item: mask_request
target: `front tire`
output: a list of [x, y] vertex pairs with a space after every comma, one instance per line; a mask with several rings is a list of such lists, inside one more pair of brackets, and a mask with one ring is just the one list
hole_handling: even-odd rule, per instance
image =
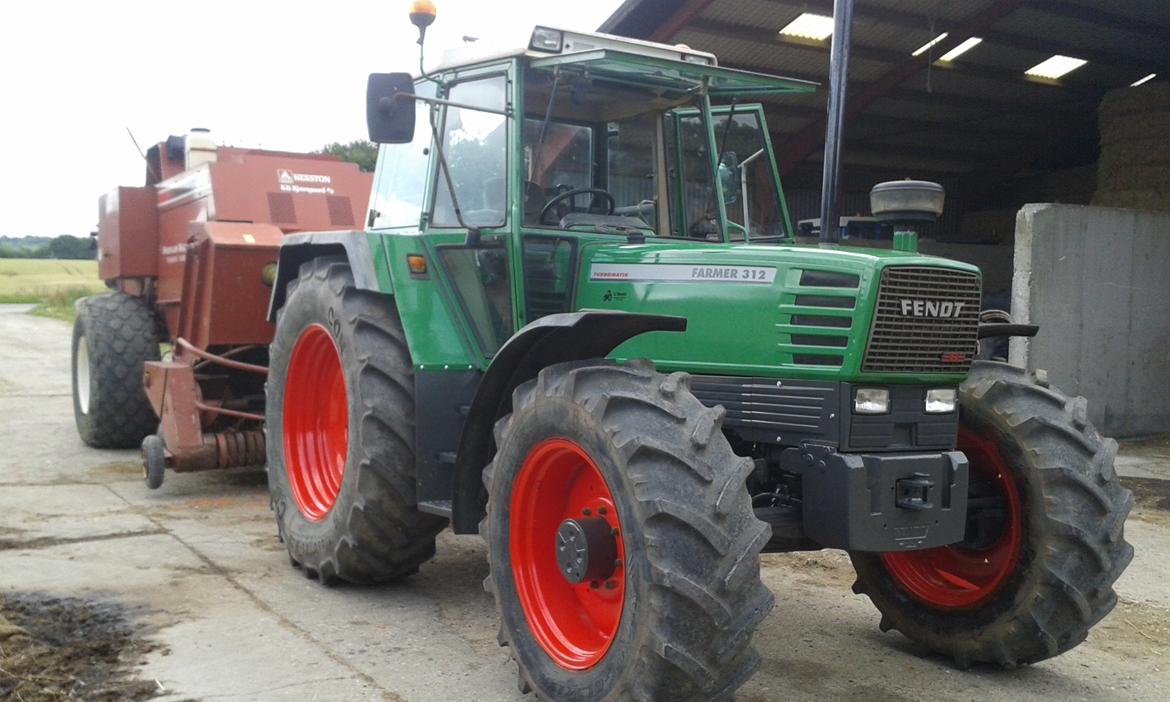
[[497, 455], [483, 474], [490, 498], [481, 531], [488, 545], [491, 572], [484, 586], [494, 594], [501, 622], [500, 643], [509, 647], [518, 664], [521, 689], [558, 702], [605, 700], [726, 701], [757, 669], [760, 659], [751, 642], [752, 634], [774, 604], [771, 592], [761, 583], [759, 554], [770, 537], [770, 527], [754, 517], [745, 481], [753, 462], [734, 454], [721, 432], [723, 410], [705, 408], [690, 392], [688, 375], [658, 375], [648, 363], [593, 360], [552, 365], [513, 393], [513, 413], [496, 424]]
[[960, 544], [921, 551], [885, 554], [851, 553], [858, 578], [853, 591], [868, 595], [881, 613], [881, 629], [895, 629], [934, 652], [951, 657], [960, 668], [983, 662], [1009, 667], [1041, 661], [1067, 651], [1086, 639], [1088, 630], [1111, 611], [1118, 600], [1112, 586], [1132, 559], [1133, 549], [1124, 539], [1124, 523], [1134, 500], [1130, 492], [1122, 488], [1113, 467], [1117, 442], [1101, 436], [1087, 420], [1085, 398], [1070, 398], [1050, 387], [1042, 371], [1032, 374], [1004, 363], [977, 360], [960, 389], [960, 447], [971, 463], [969, 505], [967, 536]]
[[76, 305], [76, 314], [72, 337], [72, 391], [75, 422], [79, 435], [86, 444], [95, 448], [137, 448], [145, 437], [157, 429], [159, 420], [147, 397], [143, 384], [144, 365], [145, 361], [157, 361], [160, 357], [155, 315], [147, 302], [140, 298], [118, 292], [80, 299]]
[[415, 496], [415, 427], [412, 364], [399, 318], [392, 298], [355, 288], [351, 270], [343, 258], [319, 258], [301, 265], [298, 278], [289, 283], [285, 306], [279, 311], [270, 357], [266, 412], [269, 487], [280, 534], [292, 562], [326, 585], [338, 579], [361, 584], [387, 582], [409, 575], [435, 554], [435, 538], [446, 520], [417, 511]]

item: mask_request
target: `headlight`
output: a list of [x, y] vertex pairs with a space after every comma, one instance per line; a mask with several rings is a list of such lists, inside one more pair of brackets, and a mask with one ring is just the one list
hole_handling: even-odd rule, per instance
[[860, 414], [883, 414], [889, 412], [889, 390], [882, 388], [859, 388], [855, 391], [854, 400], [854, 412]]
[[558, 53], [561, 52], [563, 44], [563, 32], [559, 30], [543, 27], [536, 27], [532, 33], [529, 48], [534, 50]]
[[957, 396], [955, 388], [940, 388], [938, 389], [929, 389], [926, 394], [925, 401], [925, 412], [933, 414], [952, 413], [956, 408], [956, 402]]

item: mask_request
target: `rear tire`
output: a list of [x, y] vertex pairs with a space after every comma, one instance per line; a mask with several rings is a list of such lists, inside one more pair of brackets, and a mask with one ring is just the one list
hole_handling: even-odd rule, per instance
[[[760, 664], [751, 636], [773, 605], [772, 593], [761, 583], [759, 554], [770, 537], [770, 527], [754, 517], [745, 481], [753, 462], [734, 454], [721, 432], [723, 409], [704, 407], [689, 391], [689, 375], [658, 375], [649, 363], [593, 360], [552, 365], [513, 393], [513, 412], [495, 426], [498, 453], [483, 475], [490, 497], [481, 533], [488, 545], [491, 572], [484, 587], [494, 594], [501, 622], [500, 643], [509, 647], [519, 666], [520, 689], [557, 702], [620, 700], [692, 702], [730, 699]], [[601, 564], [601, 573], [563, 561], [565, 553], [582, 553], [580, 543], [564, 540], [580, 527], [591, 563]]]
[[412, 364], [393, 298], [356, 288], [350, 268], [343, 257], [318, 258], [301, 266], [298, 278], [288, 283], [286, 305], [278, 312], [275, 335], [271, 346], [266, 408], [268, 471], [272, 507], [291, 560], [326, 585], [338, 579], [359, 584], [382, 583], [409, 575], [435, 554], [435, 538], [447, 520], [417, 511], [415, 496], [415, 429]]
[[143, 384], [144, 361], [157, 361], [160, 357], [155, 315], [149, 304], [142, 299], [119, 292], [115, 292], [78, 300], [72, 338], [72, 391], [75, 422], [79, 435], [86, 444], [95, 448], [138, 448], [145, 437], [157, 429], [159, 420], [147, 397]]
[[1085, 398], [1070, 398], [1050, 387], [1042, 371], [1032, 374], [1004, 363], [977, 360], [961, 389], [960, 447], [969, 453], [972, 481], [1006, 473], [998, 504], [994, 492], [980, 495], [1009, 518], [992, 522], [985, 539], [970, 520], [966, 542], [927, 551], [891, 554], [851, 553], [858, 578], [853, 591], [868, 595], [881, 613], [881, 630], [896, 629], [932, 651], [952, 658], [961, 669], [978, 662], [1010, 667], [1037, 662], [1067, 651], [1086, 639], [1088, 630], [1111, 611], [1118, 600], [1112, 586], [1132, 559], [1133, 549], [1124, 539], [1124, 523], [1133, 502], [1131, 492], [1121, 487], [1113, 466], [1118, 444], [1101, 436], [1087, 420]]

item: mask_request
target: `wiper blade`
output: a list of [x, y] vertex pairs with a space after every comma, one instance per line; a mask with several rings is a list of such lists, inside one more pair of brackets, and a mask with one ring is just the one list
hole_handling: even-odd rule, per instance
[[542, 166], [542, 153], [548, 126], [550, 121], [560, 77], [560, 72], [559, 68], [554, 68], [553, 81], [547, 106], [539, 135], [535, 156], [532, 166], [534, 170], [533, 175], [536, 175], [535, 170]]

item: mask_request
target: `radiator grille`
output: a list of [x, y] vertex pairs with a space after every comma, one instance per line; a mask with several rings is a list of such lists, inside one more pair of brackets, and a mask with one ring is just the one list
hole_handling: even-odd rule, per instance
[[872, 329], [863, 364], [863, 372], [959, 373], [968, 371], [976, 349], [981, 289], [981, 277], [976, 273], [929, 267], [890, 267], [883, 270]]
[[726, 409], [725, 427], [734, 428], [746, 439], [755, 441], [784, 442], [793, 446], [806, 439], [837, 442], [841, 386], [834, 382], [741, 377], [694, 375], [692, 379], [692, 392], [703, 404], [712, 407], [720, 405]]

